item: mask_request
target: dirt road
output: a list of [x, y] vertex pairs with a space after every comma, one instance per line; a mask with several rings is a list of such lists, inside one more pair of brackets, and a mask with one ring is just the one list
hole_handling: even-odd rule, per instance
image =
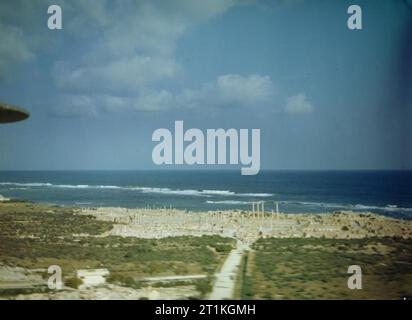
[[222, 267], [221, 271], [216, 275], [216, 280], [212, 291], [209, 296], [209, 300], [214, 300], [233, 299], [234, 292], [236, 283], [236, 278], [243, 254], [249, 247], [238, 239], [236, 248], [231, 251], [228, 256]]

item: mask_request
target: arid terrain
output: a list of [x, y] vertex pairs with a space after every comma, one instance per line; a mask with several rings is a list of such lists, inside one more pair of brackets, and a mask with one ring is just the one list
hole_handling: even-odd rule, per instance
[[[340, 212], [320, 214], [288, 214], [268, 212], [234, 211], [193, 212], [171, 209], [69, 208], [18, 201], [1, 201], [0, 206], [0, 297], [4, 299], [221, 299], [229, 298], [252, 299], [397, 299], [412, 295], [412, 221], [394, 219], [370, 213]], [[363, 290], [351, 290], [347, 288], [348, 265], [360, 265], [363, 272]], [[49, 289], [47, 283], [50, 276], [46, 271], [51, 264], [61, 266], [64, 286], [61, 290]], [[101, 284], [88, 285], [78, 275], [79, 269], [91, 272], [108, 271]]]

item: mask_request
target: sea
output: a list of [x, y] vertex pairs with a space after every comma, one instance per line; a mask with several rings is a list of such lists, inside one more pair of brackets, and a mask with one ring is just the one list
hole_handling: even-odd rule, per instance
[[412, 219], [412, 171], [262, 171], [256, 176], [242, 176], [239, 171], [211, 170], [159, 170], [155, 171], [0, 171], [0, 194], [8, 198], [23, 199], [41, 203], [56, 204], [66, 206], [93, 207], [107, 206], [132, 208], [157, 207], [168, 207], [198, 211], [234, 209], [248, 210], [252, 208], [252, 202], [263, 201], [266, 211], [275, 210], [277, 201], [280, 212], [291, 213], [318, 213], [348, 210], [363, 212], [368, 211], [404, 219]]

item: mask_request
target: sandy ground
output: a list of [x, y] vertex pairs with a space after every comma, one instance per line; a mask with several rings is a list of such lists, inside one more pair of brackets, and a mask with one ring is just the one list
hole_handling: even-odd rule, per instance
[[[348, 211], [320, 214], [288, 214], [268, 212], [258, 212], [232, 210], [224, 211], [192, 212], [183, 210], [163, 209], [142, 209], [108, 208], [99, 208], [75, 209], [75, 215], [94, 215], [98, 220], [114, 222], [114, 229], [96, 237], [102, 237], [113, 235], [125, 237], [152, 238], [160, 238], [178, 236], [187, 236], [218, 235], [237, 239], [237, 246], [229, 254], [216, 277], [213, 289], [208, 298], [220, 300], [233, 298], [236, 282], [236, 278], [243, 254], [256, 240], [262, 237], [289, 238], [298, 238], [321, 237], [339, 239], [378, 237], [401, 237], [407, 239], [412, 239], [412, 221], [402, 220], [387, 217], [368, 212], [362, 213]], [[118, 286], [111, 284], [106, 284], [99, 287], [75, 290], [67, 288], [64, 290], [49, 294], [36, 293], [16, 296], [17, 299], [140, 299], [144, 298], [155, 299], [183, 299], [197, 296], [198, 293], [193, 285], [181, 286], [174, 288], [155, 288], [147, 287], [139, 289], [135, 289]], [[0, 282], [15, 288], [17, 284], [25, 284], [29, 287], [43, 281], [37, 272], [16, 267], [2, 266], [0, 263]], [[169, 279], [159, 279], [163, 281], [185, 280], [186, 276]], [[194, 275], [200, 277], [205, 275]]]
[[288, 214], [267, 212], [258, 214], [248, 211], [226, 211], [192, 212], [179, 210], [157, 209], [94, 208], [79, 210], [77, 214], [83, 214], [92, 215], [101, 220], [110, 221], [115, 223], [114, 227], [108, 234], [127, 237], [128, 236], [143, 238], [157, 238], [187, 235], [199, 236], [209, 234], [214, 234], [235, 238], [241, 240], [247, 244], [251, 244], [260, 237], [293, 238], [321, 237], [338, 239], [371, 237], [378, 236], [383, 237], [387, 236], [392, 237], [412, 238], [412, 221], [391, 218], [369, 212], [365, 213], [360, 213], [349, 211], [319, 214]]
[[222, 267], [220, 271], [216, 276], [216, 280], [213, 289], [208, 298], [211, 300], [216, 300], [233, 299], [235, 289], [238, 270], [241, 264], [241, 260], [245, 250], [249, 249], [248, 245], [245, 244], [238, 240], [236, 248], [231, 251]]
[[232, 299], [234, 295], [236, 278], [243, 254], [248, 249], [250, 245], [260, 237], [296, 238], [315, 237], [321, 237], [341, 239], [352, 238], [395, 236], [406, 238], [412, 238], [412, 221], [399, 220], [371, 213], [359, 213], [350, 211], [320, 214], [285, 214], [269, 212], [262, 213], [238, 211], [204, 212], [190, 212], [178, 210], [154, 209], [97, 208], [83, 210], [78, 214], [91, 214], [102, 220], [111, 221], [115, 223], [114, 229], [108, 233], [120, 236], [131, 236], [147, 238], [158, 238], [171, 236], [188, 235], [199, 236], [205, 234], [217, 234], [238, 239], [236, 248], [231, 251], [216, 278], [212, 291], [207, 298], [214, 300]]
[[43, 294], [39, 293], [19, 295], [14, 299], [19, 300], [137, 300], [141, 299], [160, 300], [165, 300], [186, 299], [199, 295], [194, 286], [184, 286], [165, 288], [152, 288], [148, 287], [140, 289], [134, 289], [111, 284], [107, 284], [102, 286], [85, 289], [80, 289], [76, 290], [72, 289], [67, 289], [48, 294]]

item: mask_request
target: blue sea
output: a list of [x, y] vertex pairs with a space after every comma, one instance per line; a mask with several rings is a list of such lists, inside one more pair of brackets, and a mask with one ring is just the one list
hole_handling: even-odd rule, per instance
[[242, 176], [239, 171], [177, 170], [169, 171], [159, 170], [157, 171], [0, 171], [0, 194], [6, 197], [30, 200], [36, 202], [85, 207], [110, 206], [134, 208], [150, 206], [160, 207], [164, 206], [190, 210], [243, 209], [250, 209], [252, 201], [264, 201], [266, 210], [274, 209], [274, 202], [278, 200], [280, 212], [297, 213], [309, 213], [330, 212], [340, 210], [371, 211], [386, 215], [412, 219], [412, 171], [261, 171], [257, 176]]

